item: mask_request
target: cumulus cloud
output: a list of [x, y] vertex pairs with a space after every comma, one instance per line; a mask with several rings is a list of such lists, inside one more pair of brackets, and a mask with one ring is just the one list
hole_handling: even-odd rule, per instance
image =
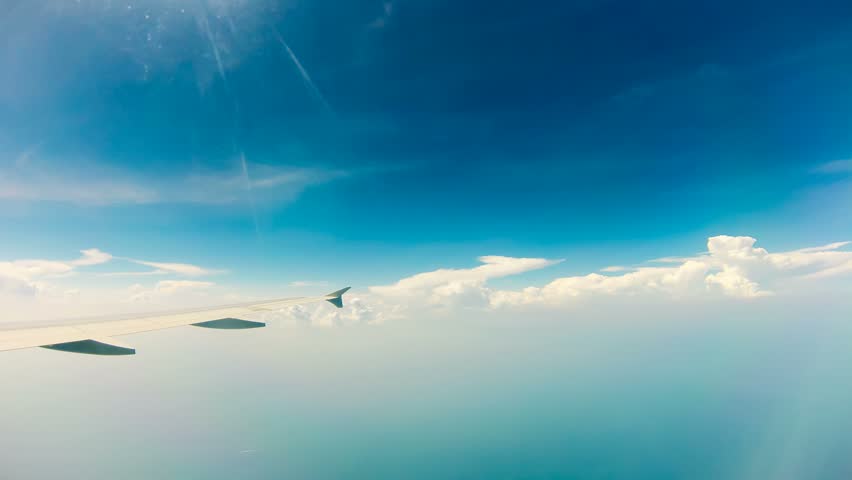
[[771, 253], [757, 246], [754, 237], [718, 235], [707, 239], [706, 253], [690, 257], [667, 257], [652, 261], [667, 264], [662, 266], [641, 266], [632, 268], [616, 266], [601, 269], [606, 274], [596, 273], [558, 278], [542, 286], [531, 286], [516, 290], [496, 290], [487, 285], [488, 280], [548, 266], [558, 262], [553, 260], [500, 257], [481, 257], [484, 265], [470, 269], [442, 269], [405, 278], [392, 285], [370, 288], [371, 300], [378, 305], [414, 305], [418, 308], [429, 307], [471, 307], [487, 309], [512, 308], [534, 305], [557, 307], [567, 306], [584, 297], [618, 297], [629, 301], [636, 298], [679, 299], [697, 298], [746, 299], [777, 295], [776, 287], [786, 287], [797, 282], [807, 282], [852, 272], [852, 252], [841, 250], [851, 242], [841, 242], [778, 253]]
[[[404, 317], [407, 312], [423, 309], [449, 311], [481, 308], [488, 305], [491, 291], [486, 284], [489, 280], [520, 274], [554, 265], [562, 261], [542, 258], [518, 258], [492, 255], [477, 258], [483, 265], [465, 269], [442, 269], [418, 274], [402, 279], [394, 284], [381, 286], [372, 286], [359, 299], [359, 313], [353, 318], [341, 318], [347, 314], [340, 312], [333, 316], [334, 321], [326, 319], [327, 324], [354, 323], [356, 319], [362, 323], [380, 323], [391, 319]], [[322, 323], [324, 319], [314, 319], [312, 323]]]
[[358, 325], [374, 325], [381, 324], [389, 318], [388, 314], [393, 309], [388, 309], [386, 305], [373, 301], [367, 300], [358, 295], [351, 295], [345, 301], [346, 306], [342, 309], [331, 309], [326, 305], [311, 304], [286, 307], [275, 315], [268, 315], [267, 320], [275, 321], [277, 316], [282, 316], [298, 325], [305, 325], [325, 328]]
[[556, 279], [543, 287], [532, 287], [519, 291], [501, 291], [492, 293], [492, 305], [514, 305], [534, 303], [562, 303], [571, 298], [586, 295], [659, 295], [679, 297], [718, 295], [725, 297], [752, 298], [774, 295], [772, 287], [788, 280], [825, 277], [851, 271], [852, 252], [838, 250], [849, 242], [839, 242], [823, 246], [770, 254], [766, 249], [755, 247], [756, 239], [750, 237], [721, 235], [707, 239], [707, 254], [679, 260], [667, 259], [674, 266], [658, 267], [640, 267], [628, 273], [609, 276], [594, 274]]

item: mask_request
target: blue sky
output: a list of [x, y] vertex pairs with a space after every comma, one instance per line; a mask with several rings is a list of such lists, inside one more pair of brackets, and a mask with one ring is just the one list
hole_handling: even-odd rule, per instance
[[[381, 282], [441, 265], [464, 266], [484, 254], [567, 258], [565, 269], [586, 269], [674, 254], [694, 254], [708, 236], [724, 233], [756, 236], [769, 248], [782, 249], [840, 241], [852, 235], [848, 214], [835, 207], [849, 200], [849, 169], [819, 174], [818, 166], [852, 157], [849, 137], [852, 36], [847, 2], [812, 7], [796, 2], [714, 2], [712, 6], [664, 2], [651, 8], [610, 2], [587, 2], [519, 8], [509, 2], [291, 2], [212, 2], [193, 5], [153, 0], [137, 4], [13, 2], [5, 21], [0, 80], [0, 150], [4, 156], [3, 247], [7, 258], [73, 256], [79, 249], [96, 247], [120, 254], [228, 268], [247, 279], [273, 271], [285, 280], [347, 278], [353, 283]], [[271, 184], [250, 192], [242, 178], [242, 157], [250, 179]]]

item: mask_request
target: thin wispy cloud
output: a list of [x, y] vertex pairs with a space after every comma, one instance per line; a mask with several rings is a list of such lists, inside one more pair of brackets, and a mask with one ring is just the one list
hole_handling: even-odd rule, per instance
[[225, 75], [225, 71], [218, 45], [211, 30], [208, 17], [205, 11], [198, 15], [199, 22], [203, 31], [209, 43], [216, 62], [220, 77], [225, 84], [227, 84], [227, 79]]
[[382, 5], [382, 14], [378, 17], [373, 20], [368, 26], [372, 29], [380, 29], [385, 27], [389, 22], [394, 11], [394, 3], [390, 1], [385, 1]]
[[330, 283], [326, 281], [294, 281], [287, 284], [291, 287], [301, 288], [306, 287], [325, 287], [330, 285]]
[[96, 276], [119, 277], [128, 277], [166, 275], [189, 277], [198, 277], [224, 273], [224, 271], [206, 268], [187, 263], [147, 261], [114, 256], [97, 248], [81, 249], [79, 257], [71, 260], [25, 259], [0, 261], [0, 293], [16, 292], [30, 295], [52, 289], [51, 281], [66, 278], [79, 273], [88, 267], [99, 266], [123, 261], [152, 268], [154, 270], [128, 272], [124, 271], [93, 272]]
[[158, 270], [132, 271], [126, 271], [108, 272], [98, 274], [104, 277], [143, 277], [165, 275], [169, 275], [169, 271], [163, 270], [156, 269]]
[[276, 38], [283, 47], [290, 58], [299, 71], [305, 84], [309, 89], [311, 93], [322, 105], [326, 111], [333, 112], [329, 104], [304, 67], [301, 62], [280, 33], [274, 29], [273, 31]]
[[842, 160], [838, 160], [826, 163], [819, 166], [814, 169], [814, 173], [831, 174], [852, 173], [852, 159], [844, 159]]
[[76, 179], [47, 172], [40, 172], [35, 175], [30, 174], [22, 175], [17, 172], [0, 172], [0, 200], [9, 200], [35, 202], [57, 202], [96, 206], [119, 204], [146, 204], [157, 203], [163, 200], [162, 195], [154, 189], [144, 185], [121, 179], [104, 179], [98, 178]]
[[840, 249], [848, 245], [852, 244], [852, 241], [843, 241], [841, 242], [836, 242], [821, 246], [816, 247], [812, 247], [802, 248], [794, 251], [800, 253], [809, 253], [824, 252], [836, 250]]
[[111, 261], [113, 256], [96, 248], [92, 248], [90, 249], [86, 249], [81, 251], [82, 256], [75, 260], [70, 261], [69, 264], [75, 267], [82, 266], [89, 266], [101, 264]]
[[646, 263], [682, 263], [690, 259], [692, 257], [684, 257], [671, 256], [667, 257], [663, 257], [647, 260]]
[[126, 259], [129, 261], [138, 264], [154, 268], [154, 272], [148, 272], [149, 274], [158, 273], [167, 273], [193, 277], [200, 276], [211, 275], [224, 272], [220, 270], [213, 270], [191, 264], [181, 263], [154, 262], [135, 259]]
[[250, 163], [241, 155], [238, 170], [202, 171], [171, 177], [150, 177], [115, 169], [105, 172], [98, 165], [66, 171], [62, 167], [32, 161], [25, 165], [0, 167], [0, 200], [31, 202], [49, 202], [66, 203], [84, 206], [139, 205], [170, 203], [225, 205], [247, 201], [277, 204], [292, 202], [308, 187], [324, 184], [348, 176], [348, 171], [337, 169], [277, 166]]

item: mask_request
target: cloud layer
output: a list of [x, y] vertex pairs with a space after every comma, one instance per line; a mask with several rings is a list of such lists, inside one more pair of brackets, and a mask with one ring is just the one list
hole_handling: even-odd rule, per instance
[[643, 264], [632, 267], [608, 267], [601, 270], [607, 274], [596, 273], [558, 278], [542, 286], [531, 286], [517, 290], [497, 290], [487, 285], [488, 280], [546, 267], [560, 261], [536, 258], [480, 257], [484, 265], [468, 269], [439, 270], [419, 274], [403, 279], [392, 285], [369, 288], [372, 300], [378, 304], [443, 309], [450, 307], [492, 310], [530, 306], [567, 308], [583, 298], [619, 298], [626, 302], [641, 298], [668, 299], [753, 299], [794, 292], [817, 282], [852, 273], [852, 252], [843, 250], [851, 242], [840, 242], [774, 254], [756, 246], [756, 239], [751, 237], [719, 235], [707, 239], [706, 253], [692, 257], [669, 257], [652, 261], [665, 266]]
[[[498, 289], [488, 285], [491, 281], [553, 266], [563, 261], [558, 259], [479, 256], [480, 265], [469, 268], [441, 269], [415, 274], [388, 285], [373, 286], [347, 295], [344, 310], [333, 309], [324, 304], [291, 307], [272, 315], [295, 323], [328, 327], [356, 324], [372, 324], [426, 314], [440, 316], [507, 311], [516, 313], [528, 308], [573, 311], [586, 305], [587, 300], [602, 299], [609, 304], [631, 305], [650, 300], [678, 305], [690, 300], [718, 302], [753, 302], [772, 297], [795, 296], [804, 292], [818, 292], [837, 285], [852, 274], [852, 252], [848, 241], [775, 253], [759, 247], [754, 237], [718, 235], [707, 239], [705, 253], [689, 257], [672, 256], [631, 266], [605, 267], [598, 272], [557, 278], [541, 286], [533, 285], [517, 289]], [[115, 257], [98, 249], [89, 249], [73, 260], [19, 260], [0, 262], [0, 294], [30, 297], [46, 302], [61, 297], [67, 304], [86, 290], [57, 288], [54, 282], [77, 273], [81, 269], [119, 260], [149, 267], [149, 271], [102, 273], [98, 275], [170, 275], [178, 277], [144, 285], [140, 283], [88, 296], [104, 307], [122, 302], [146, 302], [154, 300], [174, 307], [182, 306], [182, 302], [203, 301], [210, 304], [257, 298], [257, 292], [237, 287], [224, 288], [198, 278], [222, 272], [187, 263], [159, 262]], [[291, 287], [320, 289], [324, 282], [291, 282]]]

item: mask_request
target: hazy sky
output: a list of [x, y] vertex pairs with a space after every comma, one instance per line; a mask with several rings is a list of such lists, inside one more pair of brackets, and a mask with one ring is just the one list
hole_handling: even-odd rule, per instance
[[237, 475], [316, 478], [506, 478], [827, 478], [850, 469], [837, 448], [852, 438], [852, 423], [841, 411], [852, 389], [833, 367], [849, 363], [852, 272], [852, 5], [848, 2], [543, 2], [380, 0], [147, 0], [2, 0], [0, 12], [0, 324], [328, 292], [352, 284], [346, 308], [298, 307], [267, 316], [275, 328], [250, 332], [163, 331], [124, 339], [140, 352], [130, 359], [93, 358], [36, 350], [1, 356], [0, 477], [32, 478], [83, 470], [95, 478], [232, 478]]

